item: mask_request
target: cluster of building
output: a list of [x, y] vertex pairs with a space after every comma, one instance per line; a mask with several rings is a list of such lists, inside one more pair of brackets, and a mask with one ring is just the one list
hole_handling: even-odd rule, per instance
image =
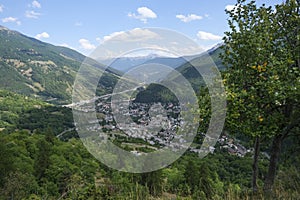
[[138, 138], [142, 139], [147, 142], [151, 145], [164, 146], [172, 145], [173, 141], [177, 140], [184, 144], [185, 142], [181, 135], [176, 134], [177, 129], [183, 123], [180, 117], [180, 107], [171, 103], [163, 105], [159, 103], [157, 104], [140, 103], [130, 102], [115, 102], [117, 106], [114, 106], [114, 103], [102, 101], [97, 104], [97, 113], [102, 113], [103, 115], [102, 119], [99, 119], [100, 123], [105, 130], [106, 131], [118, 132], [122, 131], [128, 137], [134, 138]]
[[[178, 149], [185, 148], [189, 145], [191, 141], [187, 141], [185, 137], [177, 132], [184, 123], [180, 115], [180, 106], [171, 103], [161, 104], [138, 103], [125, 101], [121, 102], [111, 102], [111, 99], [108, 97], [104, 99], [99, 99], [95, 102], [98, 120], [90, 121], [88, 128], [89, 131], [97, 131], [104, 132], [108, 134], [113, 133], [114, 138], [117, 135], [128, 138], [138, 138], [148, 143], [150, 148], [154, 146], [160, 148], [167, 146], [175, 150]], [[249, 151], [243, 146], [227, 136], [223, 135], [218, 140], [221, 149], [227, 150], [229, 154], [235, 155], [243, 157]], [[189, 151], [197, 153], [202, 153], [202, 151], [208, 151], [212, 154], [216, 148], [212, 146], [208, 146], [206, 150], [190, 147]], [[91, 112], [94, 106], [85, 105], [80, 107], [82, 112]], [[209, 140], [208, 136], [202, 135], [205, 137]]]
[[233, 139], [228, 137], [229, 136], [223, 135], [218, 139], [219, 145], [220, 143], [220, 148], [223, 149], [227, 150], [229, 154], [233, 155], [237, 155], [238, 156], [243, 157], [252, 150], [247, 149], [242, 145], [237, 142]]

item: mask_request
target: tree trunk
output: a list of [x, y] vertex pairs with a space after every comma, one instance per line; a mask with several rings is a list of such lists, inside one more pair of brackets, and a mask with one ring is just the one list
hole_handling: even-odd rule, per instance
[[[294, 120], [296, 121], [292, 121], [289, 125], [284, 128], [281, 134], [275, 136], [272, 143], [270, 160], [268, 172], [264, 182], [264, 190], [266, 194], [271, 194], [273, 187], [276, 175], [276, 173], [279, 157], [281, 150], [281, 146], [284, 139], [290, 134], [291, 130], [297, 126], [300, 122], [300, 117], [296, 116], [292, 118], [296, 119]], [[291, 112], [289, 111], [288, 110], [286, 115]]]
[[272, 144], [270, 160], [268, 172], [264, 182], [264, 191], [267, 192], [271, 192], [274, 184], [278, 162], [279, 157], [281, 149], [281, 144], [283, 139], [282, 135], [278, 135], [274, 137]]
[[253, 193], [256, 193], [258, 190], [257, 180], [258, 174], [258, 160], [260, 148], [260, 137], [258, 136], [256, 136], [255, 141], [254, 150], [254, 154], [252, 168], [252, 187]]

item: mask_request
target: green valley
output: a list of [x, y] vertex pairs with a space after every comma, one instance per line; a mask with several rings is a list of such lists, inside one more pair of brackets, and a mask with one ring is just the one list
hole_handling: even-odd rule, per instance
[[[181, 57], [155, 57], [148, 60], [144, 57], [120, 58], [115, 68], [103, 65], [97, 61], [69, 48], [52, 45], [27, 36], [0, 25], [0, 199], [19, 200], [84, 200], [219, 200], [260, 199], [264, 200], [283, 199], [299, 199], [300, 195], [300, 49], [300, 2], [296, 0], [288, 0], [272, 8], [244, 0], [237, 0], [235, 7], [226, 11], [229, 28], [223, 38], [223, 42], [205, 53], [192, 56], [188, 62], [183, 62]], [[192, 106], [190, 102], [183, 106], [169, 88], [163, 86], [163, 81], [153, 84], [140, 83], [128, 76], [122, 76], [138, 65], [152, 63], [170, 65], [173, 73], [168, 73], [167, 79], [180, 86], [180, 74], [189, 82], [196, 94], [195, 101], [199, 108], [187, 113], [184, 106]], [[95, 148], [108, 141], [120, 149], [116, 150], [132, 154], [135, 158], [155, 152], [167, 147], [175, 152], [181, 147], [190, 144], [179, 159], [155, 171], [140, 173], [122, 172], [135, 167], [143, 169], [157, 162], [168, 163], [165, 159], [158, 160], [150, 159], [143, 163], [132, 163], [121, 156]], [[226, 99], [226, 117], [224, 126], [214, 145], [204, 142], [214, 140], [206, 133], [211, 124], [212, 116], [221, 113], [222, 109], [212, 109], [212, 100], [221, 96]], [[202, 69], [215, 69], [223, 78], [217, 82], [224, 86], [226, 94], [212, 93], [197, 68]], [[85, 99], [86, 92], [79, 89], [92, 87], [95, 76], [99, 72], [104, 73], [97, 85], [95, 97]], [[99, 155], [122, 166], [118, 171], [101, 162], [94, 155]], [[79, 102], [72, 101], [73, 87], [76, 78], [80, 79], [82, 84], [78, 88]], [[129, 13], [128, 17], [147, 23], [145, 16]], [[185, 113], [197, 125], [184, 126], [185, 121], [183, 117]], [[177, 18], [186, 23], [196, 17], [179, 15]], [[195, 137], [190, 141], [183, 136], [192, 135], [195, 127]], [[82, 76], [76, 77], [82, 65], [85, 67]], [[155, 37], [149, 33], [138, 32], [143, 37]], [[114, 90], [119, 80], [123, 81], [118, 91]], [[187, 129], [181, 136], [182, 126]], [[91, 154], [94, 147], [98, 154]], [[129, 64], [124, 69], [122, 63]], [[95, 49], [90, 43], [90, 49]]]

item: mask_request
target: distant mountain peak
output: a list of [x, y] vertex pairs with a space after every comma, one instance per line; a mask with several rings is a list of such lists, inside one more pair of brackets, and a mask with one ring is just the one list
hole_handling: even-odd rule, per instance
[[215, 51], [224, 45], [224, 43], [222, 42], [217, 44], [211, 48], [207, 50], [207, 53], [211, 53]]

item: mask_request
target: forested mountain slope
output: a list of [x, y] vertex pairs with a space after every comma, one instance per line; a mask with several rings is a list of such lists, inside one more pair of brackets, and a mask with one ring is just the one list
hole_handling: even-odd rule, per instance
[[[10, 30], [0, 25], [0, 89], [4, 89], [27, 95], [40, 97], [45, 100], [60, 103], [70, 102], [72, 90], [72, 86], [76, 76], [76, 74], [82, 63], [86, 58], [85, 56], [71, 49], [63, 47], [56, 46], [42, 42], [33, 38], [28, 37], [18, 32]], [[113, 82], [117, 79], [116, 71], [114, 70], [108, 69], [103, 78], [107, 78]], [[100, 69], [104, 69], [104, 66], [91, 59], [84, 62], [91, 65], [91, 69], [95, 68]], [[110, 86], [107, 82], [102, 88], [98, 88], [100, 93], [106, 93]]]

